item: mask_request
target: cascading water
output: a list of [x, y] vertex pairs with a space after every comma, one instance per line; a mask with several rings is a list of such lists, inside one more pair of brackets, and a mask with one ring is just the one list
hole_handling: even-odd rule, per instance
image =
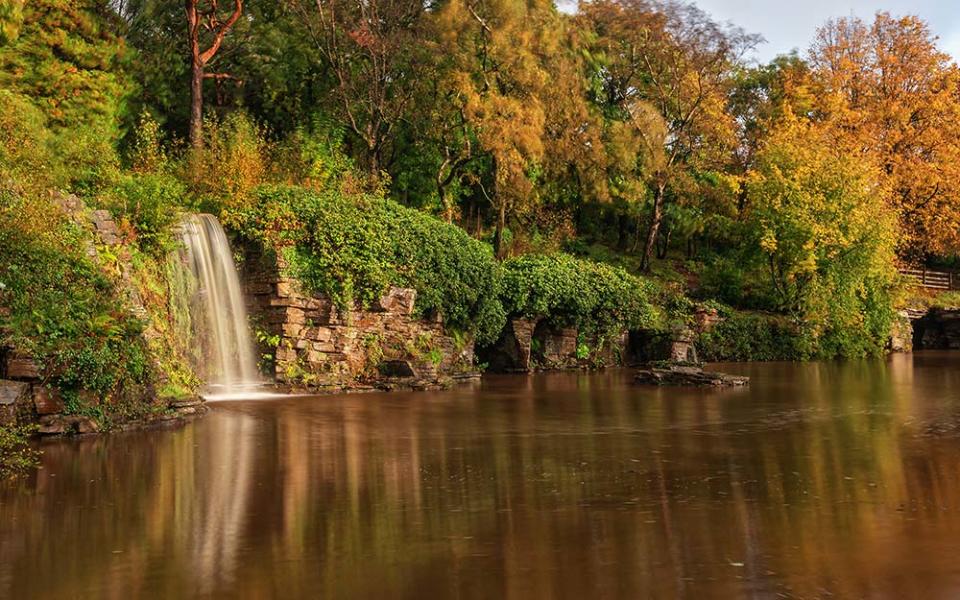
[[197, 280], [198, 292], [192, 304], [191, 316], [198, 345], [201, 371], [216, 396], [237, 395], [260, 384], [254, 349], [249, 331], [248, 320], [236, 267], [228, 240], [218, 220], [211, 214], [190, 215], [183, 223], [181, 236], [185, 246], [187, 262]]

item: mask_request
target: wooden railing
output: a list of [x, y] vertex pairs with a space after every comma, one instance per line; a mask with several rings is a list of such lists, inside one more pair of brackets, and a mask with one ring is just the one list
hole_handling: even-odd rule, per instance
[[910, 268], [903, 268], [899, 270], [902, 275], [908, 278], [914, 279], [918, 284], [928, 289], [945, 291], [950, 290], [956, 290], [960, 289], [960, 273], [956, 273], [947, 271], [940, 271], [923, 268], [916, 269]]

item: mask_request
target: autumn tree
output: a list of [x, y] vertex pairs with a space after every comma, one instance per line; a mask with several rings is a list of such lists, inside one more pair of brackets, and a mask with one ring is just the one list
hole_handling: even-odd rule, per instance
[[476, 135], [480, 148], [490, 159], [490, 181], [478, 181], [477, 186], [495, 213], [494, 250], [501, 256], [506, 252], [504, 236], [508, 219], [536, 202], [535, 189], [532, 173], [544, 153], [545, 107], [542, 102], [542, 91], [551, 83], [540, 58], [553, 42], [548, 24], [557, 19], [557, 11], [551, 3], [540, 0], [452, 0], [443, 6], [438, 15], [442, 28], [441, 47], [454, 61], [447, 73], [449, 94], [455, 110], [460, 111]]
[[230, 74], [225, 72], [215, 73], [207, 71], [207, 67], [220, 49], [227, 34], [243, 13], [244, 0], [232, 0], [232, 6], [225, 12], [221, 11], [217, 0], [185, 0], [185, 5], [190, 53], [191, 77], [191, 105], [189, 127], [189, 135], [192, 146], [199, 147], [203, 142], [203, 83], [205, 78], [218, 79], [231, 78]]
[[916, 258], [926, 253], [956, 252], [960, 247], [960, 89], [960, 74], [951, 57], [937, 48], [937, 40], [925, 22], [914, 16], [896, 17], [882, 12], [877, 14], [872, 24], [853, 18], [836, 19], [820, 29], [809, 56], [820, 100], [817, 105], [818, 118], [832, 126], [834, 134], [878, 162], [889, 181], [892, 205], [897, 209], [903, 234], [900, 246], [901, 256]]
[[642, 268], [648, 271], [673, 182], [680, 179], [699, 162], [721, 154], [732, 143], [734, 127], [726, 108], [731, 69], [757, 39], [738, 30], [721, 27], [693, 5], [643, 0], [602, 0], [581, 5], [582, 19], [596, 37], [590, 49], [595, 55], [598, 101], [617, 124], [621, 139], [635, 138], [638, 142], [637, 172], [648, 189], [651, 199], [650, 217], [642, 253]]
[[0, 44], [4, 44], [16, 38], [23, 20], [23, 11], [25, 0], [2, 0], [0, 3]]
[[[811, 114], [816, 102], [809, 65], [795, 53], [777, 57], [768, 64], [741, 67], [735, 70], [733, 87], [729, 95], [728, 109], [736, 124], [736, 145], [733, 152], [729, 170], [731, 175], [740, 179], [754, 166], [757, 156], [770, 133], [789, 114], [801, 119]], [[742, 216], [747, 207], [746, 185], [738, 185], [736, 207], [737, 215]]]

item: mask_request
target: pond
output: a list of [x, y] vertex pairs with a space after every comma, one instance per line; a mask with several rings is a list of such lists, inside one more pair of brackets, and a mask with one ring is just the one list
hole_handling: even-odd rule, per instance
[[488, 377], [473, 386], [442, 392], [372, 394], [213, 403], [209, 415], [180, 428], [45, 443], [41, 470], [0, 490], [0, 598], [116, 597], [531, 598], [644, 598], [821, 597], [943, 598], [960, 596], [960, 354], [923, 354], [849, 363], [719, 365], [724, 370], [753, 377], [750, 388], [725, 391], [636, 387], [627, 372]]

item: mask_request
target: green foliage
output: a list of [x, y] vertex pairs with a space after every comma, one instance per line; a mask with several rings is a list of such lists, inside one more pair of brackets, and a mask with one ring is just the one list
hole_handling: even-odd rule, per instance
[[549, 255], [527, 255], [504, 262], [501, 296], [507, 315], [533, 317], [546, 317], [559, 326], [576, 326], [587, 332], [603, 334], [626, 329], [657, 328], [662, 322], [662, 316], [652, 302], [656, 290], [650, 282], [632, 275], [622, 269], [573, 257], [565, 254]]
[[829, 146], [814, 127], [786, 119], [775, 131], [757, 159], [757, 167], [749, 177], [747, 191], [752, 208], [748, 222], [759, 263], [764, 265], [771, 296], [777, 300], [776, 308], [795, 316], [801, 324], [808, 354], [823, 357], [852, 357], [881, 353], [893, 322], [893, 290], [896, 280], [895, 262], [896, 218], [885, 201], [878, 174], [868, 161]]
[[[64, 390], [89, 390], [105, 396], [129, 384], [144, 383], [148, 374], [148, 360], [140, 334], [144, 324], [125, 312], [113, 284], [82, 252], [85, 245], [82, 234], [71, 224], [50, 216], [42, 224], [35, 215], [31, 218], [25, 202], [7, 194], [0, 199], [0, 283], [3, 287], [0, 302], [4, 311], [0, 321], [0, 334], [4, 342], [37, 359], [52, 382]], [[57, 215], [57, 208], [47, 205], [44, 211], [49, 215]], [[34, 211], [41, 202], [33, 200]]]
[[307, 125], [299, 127], [279, 144], [274, 159], [274, 168], [278, 176], [285, 181], [316, 189], [323, 189], [333, 186], [352, 171], [354, 167], [353, 163], [343, 151], [342, 144], [344, 133], [342, 126], [331, 120], [318, 115], [313, 117]]
[[180, 218], [181, 207], [187, 202], [187, 191], [185, 186], [173, 176], [159, 173], [144, 173], [124, 176], [120, 181], [102, 200], [115, 217], [125, 219], [133, 227], [140, 248], [151, 255], [160, 256], [175, 248], [175, 240], [173, 236], [173, 228]]
[[343, 308], [354, 305], [371, 306], [391, 285], [417, 289], [416, 309], [421, 314], [439, 313], [448, 325], [474, 333], [478, 340], [492, 340], [502, 328], [504, 318], [497, 294], [497, 267], [489, 247], [472, 239], [460, 229], [386, 199], [374, 196], [347, 196], [335, 189], [318, 192], [300, 188], [271, 186], [258, 189], [254, 194], [254, 208], [236, 214], [233, 219], [247, 237], [261, 241], [286, 256], [294, 273], [312, 291], [328, 294]]
[[250, 200], [250, 195], [254, 188], [266, 180], [268, 165], [269, 146], [264, 128], [243, 112], [235, 112], [223, 119], [207, 118], [204, 124], [204, 142], [201, 148], [191, 148], [186, 157], [183, 174], [189, 185], [190, 191], [200, 199], [206, 211], [216, 214], [224, 210], [235, 210], [244, 207]]
[[32, 0], [23, 5], [22, 21], [17, 38], [0, 48], [0, 87], [28, 99], [40, 111], [50, 132], [58, 163], [65, 165], [72, 187], [80, 191], [95, 190], [115, 176], [118, 167], [113, 145], [119, 136], [119, 126], [131, 85], [122, 71], [126, 53], [125, 46], [116, 33], [119, 23], [103, 3], [96, 0]]
[[20, 28], [23, 22], [23, 8], [26, 0], [0, 0], [0, 45], [11, 42], [18, 37]]
[[797, 325], [784, 316], [764, 313], [735, 312], [724, 309], [721, 313], [722, 321], [711, 331], [700, 335], [696, 341], [699, 358], [706, 361], [756, 361], [801, 360], [809, 357], [801, 342]]
[[29, 438], [35, 431], [34, 427], [0, 426], [0, 481], [6, 478], [20, 475], [36, 467], [39, 462], [39, 451], [32, 447], [29, 442]]
[[40, 193], [50, 188], [63, 187], [70, 178], [55, 153], [54, 137], [46, 126], [46, 117], [26, 96], [0, 89], [0, 179], [5, 187], [13, 186], [22, 192]]
[[919, 298], [914, 299], [917, 303], [925, 307], [947, 309], [951, 309], [960, 307], [960, 291], [947, 291], [929, 295], [925, 295]]

